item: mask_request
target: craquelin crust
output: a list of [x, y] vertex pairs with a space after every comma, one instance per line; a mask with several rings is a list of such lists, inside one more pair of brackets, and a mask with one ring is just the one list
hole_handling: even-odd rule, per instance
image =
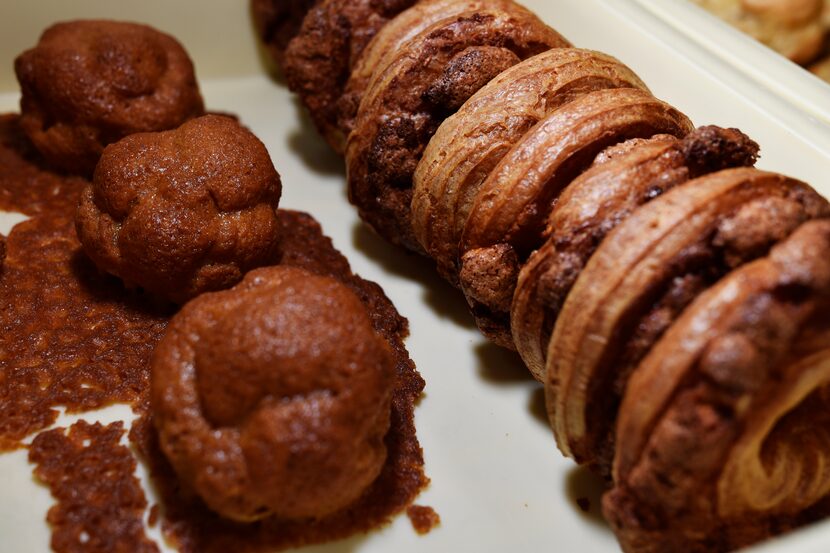
[[133, 133], [174, 129], [189, 119], [203, 114], [204, 110], [192, 63], [182, 46], [172, 37], [145, 25], [103, 20], [81, 20], [55, 24], [46, 30], [35, 47], [21, 54], [15, 61], [15, 71], [21, 86], [21, 126], [45, 160], [59, 170], [89, 176], [107, 145]]
[[188, 304], [172, 319], [168, 331], [155, 350], [152, 362], [152, 403], [161, 446], [181, 479], [194, 489], [212, 509], [229, 518], [246, 521], [272, 515], [286, 519], [321, 518], [349, 505], [377, 478], [386, 458], [385, 435], [389, 427], [392, 392], [395, 380], [394, 357], [388, 344], [373, 328], [364, 304], [349, 288], [335, 280], [293, 268], [276, 266], [253, 271], [234, 289], [203, 295]]
[[99, 268], [121, 278], [127, 285], [140, 287], [159, 297], [181, 304], [202, 292], [227, 288], [237, 283], [248, 270], [272, 263], [278, 242], [276, 213], [281, 191], [280, 179], [263, 144], [251, 133], [234, 120], [223, 116], [209, 115], [191, 121], [173, 131], [134, 134], [108, 147], [96, 169], [93, 181], [83, 192], [76, 219], [77, 233], [86, 253]]

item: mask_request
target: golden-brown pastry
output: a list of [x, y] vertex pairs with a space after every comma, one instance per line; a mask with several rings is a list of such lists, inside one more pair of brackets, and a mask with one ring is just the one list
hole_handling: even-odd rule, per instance
[[459, 281], [481, 329], [500, 346], [514, 347], [507, 317], [521, 265], [533, 251], [544, 243], [546, 218], [560, 193], [584, 170], [603, 149], [628, 139], [645, 138], [664, 133], [682, 137], [693, 129], [691, 122], [681, 113], [641, 89], [619, 88], [589, 92], [554, 111], [526, 134], [503, 158], [482, 184], [472, 203], [460, 242], [461, 264]]
[[308, 12], [299, 31], [286, 48], [283, 64], [283, 70], [290, 88], [301, 98], [320, 133], [338, 153], [344, 152], [346, 138], [339, 126], [339, 105], [353, 68], [366, 46], [380, 29], [399, 13], [413, 5], [417, 0], [322, 0]]
[[806, 184], [783, 176], [747, 168], [723, 170], [688, 182], [643, 205], [607, 235], [578, 277], [562, 309], [548, 347], [545, 387], [548, 410], [560, 450], [582, 463], [594, 463], [601, 472], [607, 474], [614, 453], [613, 432], [619, 404], [628, 379], [637, 364], [686, 307], [699, 294], [730, 271], [766, 252], [806, 220], [830, 216], [830, 204]]
[[251, 0], [251, 12], [257, 33], [278, 66], [282, 66], [286, 47], [292, 39], [298, 33], [308, 11], [316, 4], [318, 0]]
[[514, 342], [525, 364], [537, 380], [544, 380], [547, 348], [557, 317], [576, 279], [605, 236], [637, 208], [687, 180], [729, 167], [752, 166], [757, 158], [758, 146], [739, 130], [707, 126], [695, 130], [681, 140], [664, 134], [646, 140], [634, 139], [602, 153], [589, 169], [568, 186], [558, 199], [547, 221], [548, 240], [531, 257], [521, 270], [512, 303], [510, 322]]
[[604, 499], [604, 511], [627, 553], [717, 553], [735, 550], [830, 512], [821, 502], [830, 490], [830, 346], [830, 221], [818, 221], [805, 224], [786, 241], [773, 248], [769, 256], [735, 271], [697, 299], [664, 336], [635, 371], [626, 390], [617, 431], [619, 447], [614, 467], [615, 487]]
[[172, 37], [145, 25], [101, 20], [80, 20], [55, 24], [44, 32], [36, 46], [20, 55], [15, 61], [15, 70], [21, 86], [21, 126], [47, 162], [59, 170], [90, 176], [105, 146], [133, 133], [168, 130], [204, 113], [203, 102], [196, 82], [192, 63], [182, 46]]
[[444, 277], [457, 285], [458, 280], [459, 242], [472, 203], [482, 183], [510, 149], [537, 123], [559, 107], [593, 90], [628, 87], [648, 90], [633, 72], [614, 58], [597, 52], [572, 48], [558, 48], [535, 56], [505, 71], [480, 90], [453, 115], [443, 122], [427, 147], [415, 173], [412, 206], [412, 224], [416, 236], [428, 255], [436, 261], [438, 269]]
[[[364, 219], [380, 234], [392, 242], [417, 252], [422, 250], [412, 232], [409, 215], [412, 193], [412, 177], [425, 146], [442, 121], [454, 112], [480, 88], [504, 70], [527, 58], [554, 47], [566, 46], [567, 42], [530, 12], [509, 0], [491, 0], [479, 8], [456, 13], [430, 26], [395, 50], [386, 67], [376, 70], [362, 99], [354, 127], [347, 144], [349, 196]], [[409, 11], [424, 9], [419, 3]]]
[[378, 476], [386, 458], [385, 435], [389, 427], [392, 392], [395, 381], [395, 359], [387, 342], [374, 330], [365, 306], [353, 291], [336, 280], [293, 268], [277, 266], [251, 271], [239, 285], [230, 290], [203, 295], [188, 304], [173, 318], [152, 359], [152, 406], [161, 446], [183, 483], [196, 491], [210, 508], [225, 517], [247, 522], [271, 515], [285, 519], [323, 518], [353, 503]]
[[203, 292], [227, 288], [237, 283], [249, 269], [273, 263], [278, 242], [276, 212], [281, 192], [280, 179], [263, 144], [250, 132], [234, 120], [225, 116], [208, 115], [191, 121], [172, 131], [134, 134], [106, 148], [96, 169], [93, 182], [83, 191], [76, 219], [77, 233], [86, 253], [99, 268], [119, 277], [129, 286], [138, 286], [157, 296], [181, 303]]
[[482, 9], [489, 0], [420, 0], [417, 4], [399, 14], [380, 29], [358, 58], [351, 72], [338, 108], [338, 118], [340, 129], [346, 139], [354, 128], [355, 120], [363, 97], [372, 79], [380, 77], [405, 44], [433, 25], [446, 18], [456, 16], [471, 10]]

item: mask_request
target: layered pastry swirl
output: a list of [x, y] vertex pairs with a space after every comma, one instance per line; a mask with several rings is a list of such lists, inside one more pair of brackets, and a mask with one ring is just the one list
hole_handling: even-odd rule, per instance
[[[467, 1], [427, 0], [410, 9], [409, 17], [415, 19], [422, 30], [403, 43], [397, 35], [397, 44], [386, 44], [390, 38], [381, 30], [375, 44], [385, 44], [385, 53], [372, 68], [372, 74], [360, 96], [360, 102], [354, 120], [350, 123], [346, 154], [349, 171], [349, 196], [367, 222], [382, 235], [391, 241], [417, 251], [423, 250], [413, 233], [409, 215], [412, 198], [413, 175], [424, 149], [443, 120], [458, 109], [471, 95], [504, 70], [525, 59], [554, 47], [567, 45], [566, 41], [527, 10], [509, 1]], [[370, 56], [378, 46], [370, 45], [366, 54]]]
[[[631, 379], [620, 413], [617, 436], [621, 444], [614, 466], [615, 488], [605, 498], [605, 513], [630, 550], [656, 552], [729, 550], [821, 515], [830, 490], [828, 416], [830, 396], [830, 257], [830, 220], [806, 223], [786, 240], [776, 245], [768, 255], [733, 272], [698, 297], [649, 353]], [[817, 504], [812, 513], [804, 509]]]
[[[508, 0], [425, 0], [395, 15], [355, 2], [321, 2], [287, 50], [286, 70], [321, 129], [339, 150], [345, 137], [349, 192], [362, 217], [386, 239], [433, 258], [440, 273], [465, 294], [479, 328], [495, 343], [517, 350], [534, 376], [544, 384], [550, 420], [561, 451], [608, 478], [604, 511], [627, 552], [729, 551], [808, 522], [830, 512], [830, 443], [822, 425], [830, 416], [830, 305], [829, 300], [830, 204], [808, 185], [788, 177], [754, 169], [760, 146], [738, 130], [709, 126], [696, 128], [682, 112], [655, 97], [628, 67], [606, 54], [574, 48], [525, 9]], [[350, 46], [336, 84], [314, 84], [296, 69], [307, 63], [309, 36], [324, 29], [317, 19], [333, 6], [349, 6], [348, 26], [374, 35], [369, 44], [334, 33], [322, 42]]]

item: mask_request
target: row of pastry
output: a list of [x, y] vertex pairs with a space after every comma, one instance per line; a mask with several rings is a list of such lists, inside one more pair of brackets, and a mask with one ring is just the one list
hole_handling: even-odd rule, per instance
[[[708, 126], [696, 128], [683, 113], [655, 97], [629, 68], [606, 54], [575, 48], [528, 10], [509, 0], [432, 0], [414, 1], [324, 0], [283, 18], [279, 33], [262, 34], [281, 61], [289, 86], [299, 94], [325, 139], [347, 159], [349, 196], [364, 220], [389, 241], [433, 258], [440, 273], [464, 293], [481, 330], [496, 343], [518, 351], [535, 377], [544, 383], [551, 425], [562, 453], [597, 469], [610, 483], [602, 506], [625, 551], [632, 552], [729, 551], [824, 516], [830, 503], [830, 435], [825, 431], [830, 409], [830, 204], [808, 185], [788, 177], [754, 169], [759, 147], [739, 130]], [[268, 15], [253, 3], [263, 30], [279, 8]]]

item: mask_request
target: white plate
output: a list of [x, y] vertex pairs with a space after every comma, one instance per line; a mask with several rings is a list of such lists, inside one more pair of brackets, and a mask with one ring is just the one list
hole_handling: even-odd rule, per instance
[[[426, 395], [417, 410], [417, 427], [432, 485], [416, 502], [434, 507], [442, 517], [442, 525], [423, 538], [416, 535], [405, 517], [398, 517], [389, 527], [360, 537], [303, 551], [409, 552], [414, 551], [555, 551], [589, 553], [619, 552], [613, 536], [598, 516], [597, 488], [592, 479], [559, 454], [541, 413], [540, 387], [528, 377], [518, 358], [486, 343], [475, 330], [461, 296], [438, 278], [429, 263], [392, 248], [366, 230], [345, 198], [342, 162], [331, 154], [309, 126], [286, 89], [263, 75], [207, 80], [202, 85], [209, 109], [234, 111], [265, 142], [284, 181], [283, 207], [311, 211], [360, 275], [379, 282], [411, 324], [410, 353], [427, 382]], [[830, 195], [830, 185], [825, 178], [830, 167], [830, 133], [824, 125], [774, 94], [753, 94], [742, 77], [736, 80], [730, 66], [649, 14], [632, 0], [528, 0], [524, 3], [578, 46], [602, 50], [620, 58], [640, 74], [656, 94], [686, 112], [697, 123], [740, 127], [763, 145], [762, 168], [782, 171], [812, 183], [825, 195]], [[0, 552], [19, 553], [48, 550], [49, 533], [43, 517], [51, 501], [48, 491], [34, 483], [23, 452], [0, 456]], [[830, 524], [810, 529], [764, 551], [811, 551], [830, 540]], [[0, 111], [16, 110], [17, 94], [0, 95]], [[587, 496], [591, 501], [591, 514], [582, 514], [575, 499]], [[123, 416], [123, 409], [115, 408], [99, 416], [106, 421]], [[16, 52], [3, 53], [0, 65], [8, 66]]]

